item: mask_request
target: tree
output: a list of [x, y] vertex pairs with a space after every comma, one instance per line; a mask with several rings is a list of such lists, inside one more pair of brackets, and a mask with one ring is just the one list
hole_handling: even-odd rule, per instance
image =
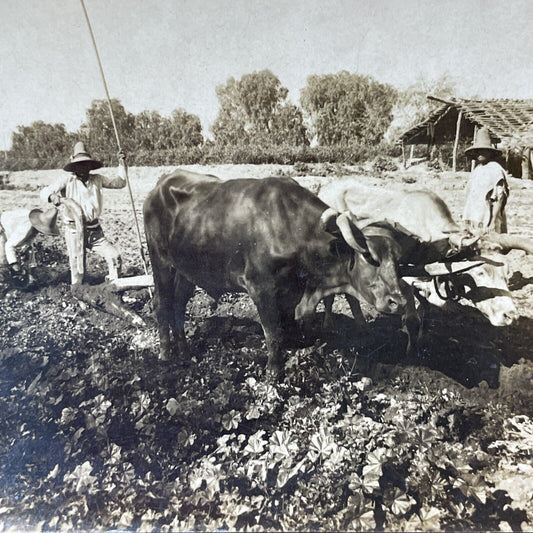
[[282, 86], [280, 80], [268, 69], [244, 75], [238, 82], [233, 78], [228, 79], [226, 85], [217, 86], [217, 95], [220, 105], [220, 109], [212, 129], [216, 143], [222, 145], [235, 145], [243, 143], [302, 144], [307, 142], [302, 114], [293, 104], [287, 102], [288, 90]]
[[440, 103], [428, 100], [427, 96], [430, 95], [445, 99], [453, 97], [456, 93], [456, 82], [449, 74], [445, 74], [438, 78], [431, 80], [421, 78], [407, 88], [406, 90], [399, 92], [397, 99], [392, 112], [394, 117], [386, 134], [386, 138], [391, 141], [395, 141], [403, 133], [426, 118], [429, 114], [440, 106]]
[[297, 146], [308, 145], [307, 130], [305, 126], [302, 112], [300, 108], [290, 102], [286, 102], [280, 106], [277, 112], [273, 117], [271, 130], [273, 143], [277, 145], [283, 144], [287, 144], [291, 146]]
[[392, 86], [379, 83], [370, 77], [343, 71], [337, 74], [319, 75], [313, 75], [308, 78], [307, 85], [302, 92], [301, 104], [309, 119], [312, 131], [321, 145], [332, 145], [358, 143], [376, 144], [381, 140], [392, 119], [392, 109], [396, 96], [396, 91]]
[[164, 121], [169, 119], [164, 119], [157, 111], [143, 111], [134, 116], [134, 144], [137, 150], [152, 151], [159, 149], [160, 145]]
[[201, 121], [197, 115], [191, 114], [182, 109], [175, 109], [172, 113], [169, 123], [169, 138], [173, 148], [189, 148], [198, 146], [203, 143], [202, 128]]
[[[87, 121], [80, 127], [79, 134], [87, 144], [86, 148], [95, 156], [101, 159], [113, 159], [111, 154], [116, 154], [117, 148], [117, 143], [115, 133], [107, 100], [94, 100], [89, 108], [86, 112]], [[134, 148], [133, 144], [135, 119], [133, 115], [127, 112], [118, 99], [111, 99], [111, 105], [118, 133], [122, 148], [127, 152]]]
[[74, 139], [73, 135], [67, 132], [64, 124], [49, 124], [42, 121], [37, 121], [28, 126], [18, 126], [17, 131], [12, 133], [12, 148], [11, 153], [14, 158], [23, 161], [35, 161], [36, 165], [29, 165], [34, 167], [39, 166], [50, 166], [56, 164], [62, 160], [68, 160], [73, 145]]
[[201, 121], [197, 115], [191, 114], [182, 109], [173, 110], [171, 117], [162, 117], [157, 111], [143, 111], [134, 116], [133, 139], [134, 149], [146, 151], [181, 149], [200, 146], [203, 142]]

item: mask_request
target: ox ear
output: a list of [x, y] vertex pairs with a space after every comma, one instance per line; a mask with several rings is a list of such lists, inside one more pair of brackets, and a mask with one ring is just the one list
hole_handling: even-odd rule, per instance
[[188, 199], [191, 195], [190, 191], [183, 190], [175, 186], [171, 185], [172, 186], [159, 188], [162, 195], [166, 205], [174, 205], [179, 204]]

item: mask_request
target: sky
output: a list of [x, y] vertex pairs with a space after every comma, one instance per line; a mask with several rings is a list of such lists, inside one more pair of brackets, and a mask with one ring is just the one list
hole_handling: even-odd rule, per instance
[[[111, 97], [119, 99], [129, 113], [152, 109], [167, 117], [177, 107], [199, 116], [206, 135], [218, 112], [216, 87], [250, 72], [270, 69], [289, 90], [289, 98], [296, 104], [309, 75], [337, 73], [344, 70], [369, 76], [402, 90], [421, 79], [435, 80], [446, 74], [457, 82], [458, 97], [476, 95], [485, 98], [533, 98], [533, 0], [146, 0], [84, 0], [98, 47]], [[29, 125], [36, 120], [64, 124], [69, 132], [78, 130], [92, 101], [106, 97], [81, 0], [0, 0], [0, 149], [10, 148], [12, 132], [20, 125]]]

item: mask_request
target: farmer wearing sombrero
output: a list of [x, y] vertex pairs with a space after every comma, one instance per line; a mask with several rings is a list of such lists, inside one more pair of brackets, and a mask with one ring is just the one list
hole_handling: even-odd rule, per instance
[[[70, 205], [74, 202], [78, 205], [83, 216], [84, 228], [84, 243], [86, 248], [98, 254], [106, 260], [109, 272], [107, 279], [116, 279], [120, 275], [121, 259], [119, 252], [105, 237], [99, 222], [99, 217], [102, 210], [103, 201], [102, 188], [110, 188], [117, 189], [125, 187], [126, 181], [125, 157], [123, 153], [119, 153], [118, 176], [113, 178], [90, 172], [103, 166], [102, 162], [92, 159], [82, 142], [77, 142], [74, 148], [74, 153], [70, 161], [63, 169], [70, 173], [62, 177], [41, 191], [41, 201], [50, 202], [57, 206], [61, 204], [64, 199], [70, 199]], [[72, 210], [65, 209], [64, 215], [65, 229], [65, 237], [69, 258], [72, 286], [83, 282], [84, 271], [83, 248], [79, 243], [80, 238]]]
[[481, 128], [477, 133], [473, 146], [465, 150], [466, 155], [476, 159], [476, 166], [472, 172], [466, 191], [466, 200], [463, 212], [463, 219], [469, 230], [478, 235], [490, 231], [501, 233], [507, 233], [507, 224], [505, 212], [505, 207], [509, 193], [506, 171], [496, 160], [501, 151], [493, 147], [490, 137], [490, 131], [486, 128]]

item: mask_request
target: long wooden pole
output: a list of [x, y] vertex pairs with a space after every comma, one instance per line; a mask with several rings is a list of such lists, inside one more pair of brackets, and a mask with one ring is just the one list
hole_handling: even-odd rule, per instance
[[[121, 151], [121, 145], [112, 107], [110, 95], [101, 61], [96, 42], [88, 14], [85, 5], [84, 0], [80, 0], [87, 23], [99, 67], [106, 95], [112, 122], [119, 151]], [[136, 231], [139, 243], [139, 248], [145, 274], [148, 274], [148, 270], [143, 248], [140, 228], [134, 202], [131, 186], [127, 169], [127, 164], [125, 167], [126, 183], [132, 208]]]
[[458, 114], [457, 122], [456, 127], [456, 132], [453, 150], [452, 169], [454, 173], [456, 172], [457, 164], [457, 155], [459, 142], [461, 122], [463, 113], [461, 109]]

